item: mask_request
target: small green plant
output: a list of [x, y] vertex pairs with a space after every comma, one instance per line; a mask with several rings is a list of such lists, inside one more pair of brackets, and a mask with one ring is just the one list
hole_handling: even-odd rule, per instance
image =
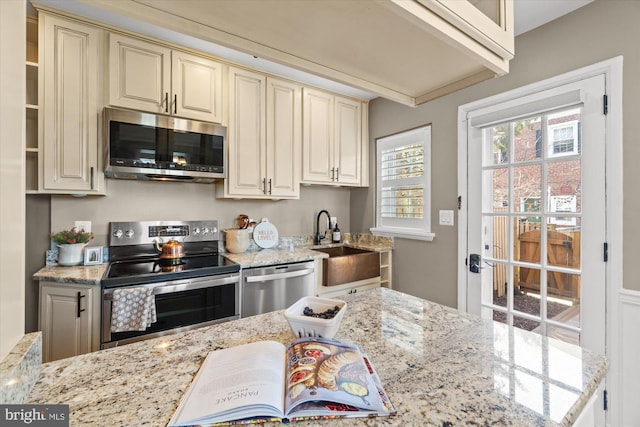
[[70, 230], [66, 230], [52, 234], [51, 239], [57, 244], [67, 244], [86, 243], [93, 239], [93, 234], [90, 232], [86, 232], [82, 229], [78, 230], [78, 232], [75, 227]]

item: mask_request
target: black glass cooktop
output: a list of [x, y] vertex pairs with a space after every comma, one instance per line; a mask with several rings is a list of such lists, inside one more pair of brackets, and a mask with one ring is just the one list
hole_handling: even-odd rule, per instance
[[107, 288], [182, 279], [238, 272], [241, 266], [220, 255], [199, 255], [187, 256], [178, 260], [167, 260], [155, 258], [154, 259], [115, 261], [110, 264], [101, 282], [103, 287]]

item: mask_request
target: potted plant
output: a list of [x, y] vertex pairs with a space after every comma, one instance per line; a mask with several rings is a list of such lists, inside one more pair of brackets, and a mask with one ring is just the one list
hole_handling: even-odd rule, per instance
[[58, 264], [65, 266], [73, 266], [81, 264], [82, 262], [83, 249], [93, 237], [92, 232], [87, 232], [83, 229], [77, 230], [75, 227], [70, 230], [65, 230], [51, 234], [51, 239], [55, 242], [59, 249], [58, 256]]

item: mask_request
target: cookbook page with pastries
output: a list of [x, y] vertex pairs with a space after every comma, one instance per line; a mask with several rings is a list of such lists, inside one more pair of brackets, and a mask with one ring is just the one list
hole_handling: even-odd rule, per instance
[[283, 418], [284, 368], [285, 346], [275, 341], [262, 341], [210, 352], [189, 387], [168, 425], [175, 426], [226, 423], [232, 421], [251, 419], [272, 420]]
[[290, 420], [315, 418], [352, 417], [378, 415], [389, 415], [396, 412], [380, 383], [376, 373], [369, 361], [358, 346], [334, 340], [319, 338], [301, 338], [287, 345], [285, 404], [286, 414]]

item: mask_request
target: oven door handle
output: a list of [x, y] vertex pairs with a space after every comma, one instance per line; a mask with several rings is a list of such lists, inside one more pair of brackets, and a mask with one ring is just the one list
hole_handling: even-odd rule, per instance
[[299, 270], [291, 272], [280, 273], [272, 274], [268, 274], [257, 276], [249, 276], [245, 278], [247, 283], [268, 281], [280, 279], [290, 278], [302, 276], [313, 273], [315, 271], [312, 269], [302, 269], [304, 270]]
[[[172, 285], [163, 285], [161, 284], [153, 288], [152, 294], [156, 295], [179, 292], [181, 291], [194, 290], [228, 284], [237, 283], [239, 282], [239, 276], [236, 275], [218, 279], [209, 279], [195, 282], [188, 280], [183, 283]], [[104, 292], [104, 300], [108, 301], [113, 299], [113, 289], [109, 289]]]

